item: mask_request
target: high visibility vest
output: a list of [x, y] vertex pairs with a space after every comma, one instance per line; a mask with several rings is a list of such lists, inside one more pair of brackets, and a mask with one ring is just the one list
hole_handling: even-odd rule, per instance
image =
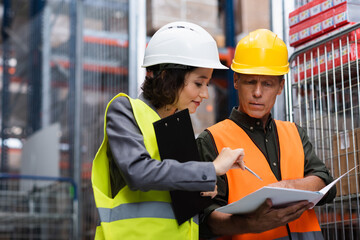
[[172, 209], [169, 191], [158, 191], [152, 190], [147, 192], [130, 190], [128, 186], [123, 187], [114, 198], [112, 197], [110, 181], [109, 166], [109, 161], [107, 157], [108, 138], [106, 132], [106, 115], [109, 106], [114, 99], [121, 96], [128, 97], [130, 101], [136, 121], [144, 137], [144, 144], [150, 155], [153, 159], [160, 160], [154, 129], [152, 123], [160, 119], [157, 113], [139, 99], [132, 99], [125, 94], [120, 93], [111, 100], [106, 108], [104, 128], [104, 139], [97, 153], [93, 162], [92, 173], [92, 184], [96, 205], [100, 216], [101, 224], [97, 227], [96, 232], [95, 239], [127, 239], [125, 240], [152, 239], [156, 240], [163, 239], [189, 239], [194, 240], [199, 238], [199, 229], [193, 218], [179, 226], [176, 220]]
[[[245, 152], [244, 160], [247, 166], [259, 175], [263, 181], [257, 179], [247, 171], [243, 171], [240, 169], [232, 169], [227, 172], [228, 186], [229, 190], [228, 203], [234, 202], [266, 185], [277, 182], [277, 180], [271, 169], [267, 160], [263, 154], [242, 128], [232, 121], [227, 119], [207, 129], [211, 132], [219, 153], [223, 147], [229, 147], [232, 149], [239, 148], [243, 148]], [[304, 178], [304, 155], [303, 146], [297, 128], [294, 123], [279, 121], [275, 121], [279, 137], [280, 153], [280, 167], [281, 175], [283, 180]], [[292, 239], [313, 240], [323, 239], [320, 227], [313, 209], [305, 211], [298, 220], [288, 223], [290, 230]], [[243, 234], [226, 237], [222, 239], [235, 239], [239, 240], [258, 239], [266, 240], [277, 239], [288, 236], [288, 232], [286, 226], [282, 226], [277, 228], [257, 234]]]

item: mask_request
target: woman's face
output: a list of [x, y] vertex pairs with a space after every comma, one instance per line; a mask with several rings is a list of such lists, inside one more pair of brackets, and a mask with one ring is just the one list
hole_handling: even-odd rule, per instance
[[213, 69], [205, 68], [197, 68], [190, 72], [185, 75], [185, 81], [184, 87], [179, 92], [179, 97], [177, 102], [175, 105], [178, 110], [182, 110], [188, 108], [190, 113], [194, 113], [204, 98], [208, 100], [208, 85], [212, 75]]

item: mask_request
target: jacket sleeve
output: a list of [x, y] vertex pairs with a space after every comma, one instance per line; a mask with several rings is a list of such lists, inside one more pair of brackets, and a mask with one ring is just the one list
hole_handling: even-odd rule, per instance
[[214, 191], [216, 180], [216, 175], [214, 167], [212, 163], [191, 161], [184, 163], [180, 163], [175, 160], [167, 159], [161, 161], [151, 158], [144, 144], [143, 137], [137, 124], [133, 114], [130, 102], [127, 97], [119, 97], [110, 104], [106, 117], [107, 121], [106, 129], [109, 145], [108, 150], [108, 154], [119, 170], [119, 173], [131, 190], [139, 190], [143, 191], [156, 190], [177, 190], [200, 191]]
[[[199, 215], [199, 233], [201, 238], [214, 238], [216, 237], [211, 231], [207, 224], [207, 219], [210, 214], [217, 208], [227, 205], [228, 201], [228, 188], [226, 175], [222, 175], [217, 177], [217, 188], [218, 194], [212, 199], [213, 203], [208, 207], [203, 210]], [[206, 130], [200, 134], [196, 140], [201, 161], [207, 162], [211, 162], [217, 157], [218, 153], [213, 139], [211, 133]]]
[[[324, 163], [324, 162], [319, 159], [315, 152], [315, 149], [309, 139], [304, 129], [297, 125], [296, 125], [298, 129], [301, 139], [303, 146], [305, 158], [304, 172], [304, 176], [317, 176], [322, 179], [325, 183], [327, 185], [333, 181], [333, 178]], [[330, 189], [328, 193], [317, 205], [322, 205], [330, 202], [335, 198], [336, 194], [336, 186], [335, 186]]]

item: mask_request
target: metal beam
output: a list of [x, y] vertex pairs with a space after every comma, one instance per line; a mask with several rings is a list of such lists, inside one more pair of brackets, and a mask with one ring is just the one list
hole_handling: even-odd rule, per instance
[[80, 205], [82, 197], [81, 184], [81, 168], [82, 156], [81, 152], [82, 146], [81, 132], [82, 112], [83, 78], [83, 10], [84, 5], [82, 0], [71, 1], [70, 6], [70, 23], [71, 28], [70, 35], [70, 62], [69, 97], [69, 151], [70, 173], [74, 180], [77, 186], [77, 199], [75, 199], [75, 210], [77, 213], [77, 218], [74, 223], [74, 239], [82, 239], [82, 235], [81, 231], [82, 227], [82, 208]]
[[30, 10], [31, 29], [30, 46], [31, 57], [29, 66], [30, 78], [29, 84], [31, 88], [29, 96], [28, 109], [28, 121], [30, 128], [28, 133], [31, 134], [35, 132], [41, 128], [42, 120], [41, 122], [42, 98], [42, 63], [43, 63], [41, 47], [42, 45], [42, 31], [43, 11], [45, 4], [45, 0], [37, 0], [35, 1], [31, 1]]
[[10, 98], [9, 93], [9, 89], [10, 75], [8, 71], [9, 70], [8, 61], [10, 57], [10, 39], [8, 34], [8, 30], [11, 25], [12, 16], [11, 7], [11, 0], [3, 0], [4, 8], [4, 14], [2, 24], [3, 58], [3, 75], [2, 84], [3, 82], [2, 91], [2, 100], [1, 133], [1, 165], [0, 172], [7, 172], [8, 168], [7, 157], [7, 147], [5, 143], [8, 136], [7, 131], [9, 115], [9, 102]]
[[[226, 43], [226, 47], [234, 48], [235, 46], [235, 31], [234, 8], [234, 4], [233, 0], [226, 0], [225, 13]], [[238, 99], [236, 90], [234, 89], [233, 80], [233, 71], [229, 70], [227, 72], [227, 80], [228, 102], [228, 109], [229, 115], [232, 109], [232, 108], [238, 104]]]

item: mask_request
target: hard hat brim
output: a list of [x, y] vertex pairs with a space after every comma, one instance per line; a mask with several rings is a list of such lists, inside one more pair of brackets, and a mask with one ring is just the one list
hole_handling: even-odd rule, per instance
[[144, 58], [144, 62], [142, 66], [141, 67], [145, 68], [151, 66], [161, 64], [171, 63], [184, 65], [189, 66], [204, 68], [219, 69], [229, 69], [229, 68], [219, 62], [210, 61], [208, 62], [204, 61], [204, 59], [199, 59], [198, 61], [194, 59], [189, 59], [185, 57], [176, 56], [176, 57], [171, 56], [167, 55], [151, 55], [153, 56], [146, 57]]
[[239, 64], [234, 64], [234, 62], [231, 66], [231, 69], [235, 72], [245, 74], [260, 75], [279, 76], [287, 74], [289, 71], [289, 65], [287, 65], [279, 67], [257, 67], [243, 66], [239, 66]]

